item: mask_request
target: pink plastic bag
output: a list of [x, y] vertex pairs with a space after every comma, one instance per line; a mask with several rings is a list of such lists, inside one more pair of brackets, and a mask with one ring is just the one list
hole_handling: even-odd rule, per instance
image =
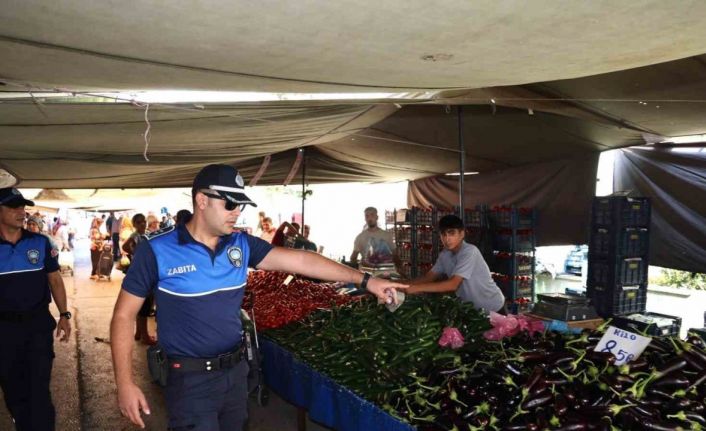
[[446, 327], [443, 331], [442, 335], [438, 342], [441, 347], [450, 347], [453, 349], [457, 349], [463, 346], [465, 342], [464, 338], [458, 329], [450, 327]]
[[499, 340], [505, 337], [511, 337], [523, 330], [529, 332], [530, 336], [537, 332], [542, 332], [545, 326], [541, 320], [530, 318], [524, 315], [515, 316], [515, 315], [504, 316], [494, 312], [490, 312], [490, 323], [494, 327], [484, 333], [484, 337], [488, 340], [495, 341]]

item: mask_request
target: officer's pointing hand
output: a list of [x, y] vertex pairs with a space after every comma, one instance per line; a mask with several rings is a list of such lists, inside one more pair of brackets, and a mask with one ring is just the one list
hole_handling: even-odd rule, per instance
[[120, 410], [123, 416], [127, 417], [131, 422], [143, 428], [146, 428], [141, 416], [141, 411], [148, 415], [150, 414], [149, 406], [143, 393], [138, 386], [131, 382], [128, 384], [118, 386], [118, 402]]
[[367, 290], [384, 303], [397, 303], [397, 298], [396, 289], [407, 289], [408, 285], [398, 283], [383, 279], [372, 277], [367, 284]]

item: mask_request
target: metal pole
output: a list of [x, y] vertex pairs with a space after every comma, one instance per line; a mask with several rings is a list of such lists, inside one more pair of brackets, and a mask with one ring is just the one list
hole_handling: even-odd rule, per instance
[[459, 155], [459, 216], [465, 225], [465, 210], [464, 190], [465, 168], [465, 151], [462, 116], [462, 105], [459, 105], [457, 110], [458, 116], [458, 133]]
[[302, 200], [301, 223], [301, 229], [299, 233], [301, 235], [303, 235], [304, 229], [304, 217], [305, 211], [306, 189], [305, 183], [306, 177], [306, 163], [305, 152], [304, 148], [299, 149], [302, 153]]

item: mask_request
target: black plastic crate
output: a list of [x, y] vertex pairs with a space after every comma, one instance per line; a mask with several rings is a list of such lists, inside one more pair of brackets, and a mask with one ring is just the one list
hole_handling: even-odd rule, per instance
[[511, 206], [501, 206], [493, 207], [489, 212], [491, 222], [496, 227], [518, 229], [527, 229], [535, 227], [535, 211], [531, 208], [524, 208], [513, 205]]
[[706, 341], [706, 328], [690, 328], [688, 331], [688, 335], [694, 335], [701, 338], [705, 343]]
[[649, 231], [647, 228], [633, 227], [623, 228], [605, 227], [595, 227], [591, 233], [589, 253], [595, 256], [609, 256], [630, 257], [647, 256], [649, 251]]
[[401, 227], [397, 229], [397, 241], [400, 242], [410, 242], [411, 240], [411, 228], [409, 227]]
[[510, 252], [495, 252], [490, 267], [491, 271], [503, 274], [516, 276], [530, 276], [533, 274], [534, 266], [534, 258], [531, 254], [527, 254]]
[[416, 234], [417, 242], [421, 244], [423, 243], [427, 244], [431, 244], [433, 239], [434, 229], [430, 226], [418, 226]]
[[419, 244], [419, 247], [417, 249], [417, 262], [421, 264], [422, 263], [434, 263], [435, 258], [434, 257], [433, 246], [430, 244]]
[[501, 290], [507, 300], [513, 300], [522, 297], [533, 297], [534, 289], [534, 278], [527, 276], [512, 276], [503, 274], [493, 273], [492, 276], [496, 284]]
[[588, 267], [588, 286], [638, 285], [646, 282], [647, 278], [648, 264], [647, 259], [639, 257], [622, 258], [620, 257], [612, 259], [589, 256]]
[[419, 225], [424, 225], [431, 226], [433, 222], [432, 213], [433, 213], [431, 209], [422, 208], [418, 207], [414, 207], [415, 217], [415, 222]]
[[652, 336], [679, 336], [682, 320], [680, 317], [651, 312], [644, 312], [640, 313], [636, 313], [649, 319], [656, 318], [666, 321], [666, 324], [652, 324], [642, 321], [640, 317], [635, 315], [621, 316], [614, 317], [612, 324], [617, 327], [628, 331], [635, 332], [645, 333]]
[[495, 250], [504, 251], [528, 252], [534, 249], [535, 244], [534, 229], [498, 229], [494, 232], [493, 239], [493, 247]]
[[398, 256], [401, 261], [408, 261], [412, 258], [411, 257], [412, 244], [408, 242], [399, 242], [397, 245], [397, 252]]
[[604, 318], [645, 311], [647, 300], [647, 289], [646, 285], [639, 285], [637, 286], [588, 286], [586, 292], [587, 296], [591, 299], [597, 313]]
[[592, 214], [592, 221], [594, 225], [620, 227], [649, 227], [650, 221], [650, 203], [649, 198], [643, 197], [638, 197], [634, 198], [621, 196], [610, 196], [608, 197], [597, 197], [593, 199]]

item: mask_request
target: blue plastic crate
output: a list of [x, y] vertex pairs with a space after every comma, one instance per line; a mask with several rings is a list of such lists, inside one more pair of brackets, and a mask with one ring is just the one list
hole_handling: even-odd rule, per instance
[[647, 259], [639, 257], [621, 258], [604, 258], [589, 256], [588, 267], [588, 285], [599, 286], [628, 285], [636, 285], [648, 282], [647, 281], [648, 264]]
[[586, 294], [591, 300], [598, 314], [604, 318], [645, 311], [647, 299], [647, 286], [644, 284], [633, 286], [588, 286]]
[[649, 227], [650, 223], [650, 198], [641, 197], [608, 196], [610, 197], [598, 197], [594, 198], [592, 208], [592, 221], [594, 225], [601, 226], [626, 227]]
[[649, 231], [647, 228], [635, 227], [622, 228], [608, 227], [596, 227], [591, 231], [590, 247], [589, 251], [591, 255], [600, 256], [634, 257], [647, 256], [649, 252]]

